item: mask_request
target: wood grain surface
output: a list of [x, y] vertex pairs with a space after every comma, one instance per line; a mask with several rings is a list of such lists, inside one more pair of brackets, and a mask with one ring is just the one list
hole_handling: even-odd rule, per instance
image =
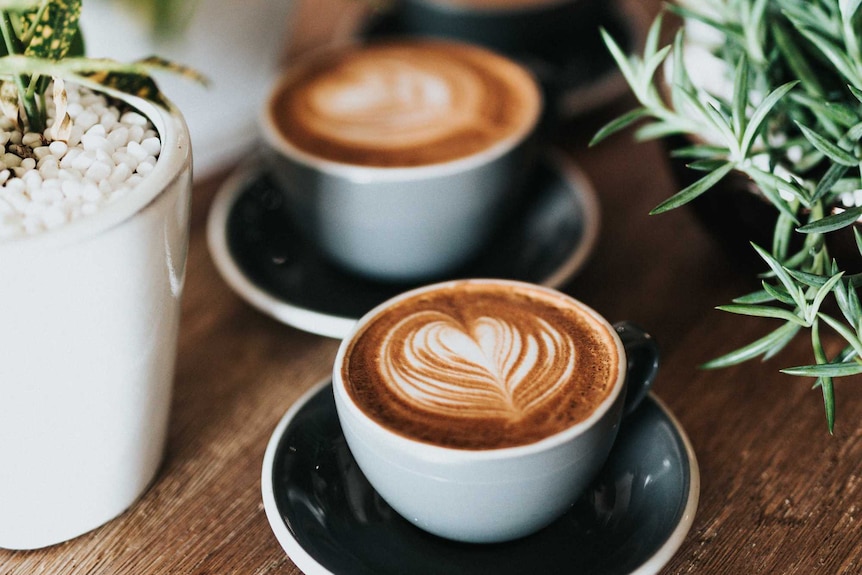
[[[664, 152], [657, 144], [634, 144], [630, 133], [618, 135], [597, 148], [587, 149], [586, 141], [604, 121], [634, 104], [628, 98], [563, 126], [555, 142], [579, 163], [598, 191], [602, 212], [601, 237], [591, 260], [565, 290], [614, 320], [631, 319], [655, 334], [664, 357], [655, 391], [680, 420], [694, 445], [702, 476], [700, 504], [691, 532], [662, 574], [734, 575], [741, 574], [797, 575], [862, 573], [862, 440], [862, 389], [859, 378], [837, 381], [838, 420], [834, 437], [827, 434], [820, 393], [811, 389], [811, 380], [781, 375], [778, 368], [810, 362], [809, 342], [802, 336], [775, 360], [716, 371], [700, 371], [697, 365], [762, 335], [773, 326], [768, 320], [745, 319], [712, 309], [754, 286], [754, 278], [731, 261], [686, 209], [651, 217], [647, 211], [675, 190]], [[39, 551], [15, 552], [0, 550], [0, 574], [293, 575], [299, 573], [272, 535], [260, 501], [261, 462], [267, 442], [279, 418], [304, 391], [329, 373], [338, 342], [299, 331], [255, 311], [229, 289], [214, 267], [205, 243], [205, 220], [211, 200], [223, 177], [215, 177], [195, 188], [193, 223], [170, 435], [164, 464], [153, 485], [131, 509], [108, 524], [70, 542]]]

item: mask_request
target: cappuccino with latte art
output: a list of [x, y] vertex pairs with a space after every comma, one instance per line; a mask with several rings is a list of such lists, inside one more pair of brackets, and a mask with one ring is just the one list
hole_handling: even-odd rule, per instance
[[624, 413], [635, 408], [651, 386], [658, 364], [658, 350], [650, 335], [627, 321], [613, 325], [587, 306], [559, 291], [525, 282], [495, 279], [470, 279], [433, 284], [398, 295], [365, 314], [341, 342], [333, 367], [332, 384], [337, 415], [345, 440], [360, 470], [383, 499], [404, 518], [428, 532], [460, 541], [482, 543], [506, 541], [538, 531], [568, 511], [608, 458]]
[[586, 308], [567, 297], [537, 287], [529, 288], [503, 283], [457, 282], [403, 299], [365, 325], [347, 348], [340, 373], [352, 398], [367, 415], [385, 427], [409, 438], [436, 445], [464, 449], [493, 449], [528, 444], [560, 432], [588, 418], [614, 388], [620, 375], [620, 354], [612, 328]]
[[464, 44], [427, 41], [401, 41], [336, 52], [316, 59], [307, 65], [295, 68], [283, 81], [269, 103], [269, 113], [287, 143], [300, 151], [325, 160], [354, 165], [389, 167], [414, 167], [457, 160], [521, 138], [532, 129], [541, 109], [541, 97], [532, 77], [520, 66], [489, 51]]
[[416, 282], [448, 274], [480, 253], [512, 212], [526, 190], [524, 185], [534, 164], [535, 134], [542, 107], [541, 90], [531, 74], [518, 64], [488, 50], [462, 43], [425, 39], [406, 39], [342, 47], [308, 56], [293, 63], [272, 89], [260, 120], [270, 169], [283, 194], [288, 212], [305, 239], [340, 268], [379, 280]]

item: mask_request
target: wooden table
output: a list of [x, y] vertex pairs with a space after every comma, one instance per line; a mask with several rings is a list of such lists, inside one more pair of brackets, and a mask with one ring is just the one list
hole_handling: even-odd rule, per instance
[[[700, 505], [692, 530], [662, 574], [853, 574], [862, 572], [862, 409], [862, 390], [857, 379], [837, 382], [838, 420], [834, 437], [827, 434], [820, 393], [810, 389], [811, 381], [778, 374], [778, 368], [810, 362], [809, 344], [803, 336], [769, 364], [751, 363], [720, 371], [699, 371], [698, 364], [760, 336], [773, 326], [767, 320], [741, 319], [712, 309], [753, 287], [750, 274], [736, 268], [686, 209], [651, 217], [646, 212], [676, 189], [659, 145], [633, 143], [630, 134], [619, 135], [594, 150], [584, 144], [601, 123], [633, 103], [626, 102], [566, 126], [558, 142], [583, 168], [597, 188], [603, 212], [601, 238], [590, 262], [565, 289], [602, 312], [611, 320], [632, 319], [652, 331], [663, 351], [663, 364], [655, 391], [680, 420], [695, 447], [702, 476]], [[292, 329], [254, 310], [228, 288], [214, 267], [205, 243], [205, 221], [211, 200], [223, 177], [214, 177], [197, 185], [169, 445], [163, 468], [145, 496], [118, 519], [71, 542], [43, 550], [27, 552], [0, 551], [0, 571], [3, 575], [72, 574], [295, 575], [299, 572], [277, 543], [264, 514], [260, 493], [261, 462], [268, 439], [280, 417], [303, 392], [328, 374], [338, 342]]]

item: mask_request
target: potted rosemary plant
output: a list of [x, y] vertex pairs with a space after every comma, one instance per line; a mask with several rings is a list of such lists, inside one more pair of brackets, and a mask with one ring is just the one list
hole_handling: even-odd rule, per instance
[[[669, 45], [661, 46], [663, 12], [652, 24], [642, 56], [627, 56], [607, 33], [604, 39], [640, 105], [598, 131], [593, 143], [640, 121], [636, 134], [640, 139], [683, 137], [685, 144], [674, 151], [698, 177], [651, 211], [656, 214], [711, 196], [716, 203], [727, 201], [719, 189], [732, 178], [743, 179], [769, 209], [773, 218], [759, 223], [770, 230], [766, 241], [751, 242], [764, 270], [762, 288], [718, 309], [779, 322], [777, 327], [762, 338], [705, 364], [707, 368], [727, 366], [754, 358], [774, 356], [795, 337], [807, 332], [812, 348], [812, 363], [780, 370], [786, 374], [813, 378], [822, 392], [829, 431], [835, 424], [834, 379], [862, 373], [862, 307], [857, 291], [861, 283], [862, 237], [859, 232], [862, 147], [862, 13], [859, 0], [691, 0], [668, 8], [684, 22]], [[826, 329], [835, 332], [843, 345], [839, 352], [827, 355], [821, 335]], [[836, 236], [851, 237], [852, 251], [836, 260]], [[730, 231], [741, 219], [723, 223]]]
[[147, 488], [161, 462], [169, 412], [187, 245], [192, 156], [187, 128], [179, 112], [164, 99], [150, 75], [153, 70], [183, 70], [157, 58], [131, 64], [81, 58], [78, 24], [82, 0], [1, 0], [0, 31], [4, 53], [0, 56], [0, 146], [0, 271], [0, 451], [5, 459], [0, 471], [0, 548], [29, 549], [58, 543], [90, 530], [121, 513]]

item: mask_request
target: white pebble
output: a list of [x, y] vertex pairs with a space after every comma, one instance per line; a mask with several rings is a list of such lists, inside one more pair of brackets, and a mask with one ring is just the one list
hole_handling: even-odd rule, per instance
[[83, 110], [74, 119], [74, 123], [76, 127], [80, 127], [85, 132], [97, 123], [99, 119], [97, 114], [89, 110]]
[[86, 130], [85, 135], [97, 136], [105, 138], [107, 134], [105, 127], [100, 124], [95, 124], [90, 128]]
[[84, 152], [75, 156], [70, 163], [70, 167], [81, 172], [85, 172], [92, 164], [94, 159], [93, 155]]
[[146, 117], [136, 112], [130, 111], [124, 113], [121, 117], [121, 121], [125, 124], [135, 125], [143, 127], [149, 124], [149, 122]]
[[32, 197], [31, 200], [24, 208], [23, 213], [26, 217], [34, 217], [38, 218], [40, 214], [44, 211], [45, 205], [40, 202], [32, 200]]
[[142, 139], [141, 146], [149, 155], [153, 156], [157, 156], [161, 150], [161, 142], [158, 138], [152, 137]]
[[139, 162], [143, 161], [149, 154], [143, 147], [141, 144], [135, 141], [130, 141], [126, 149], [127, 153], [134, 158]]
[[79, 148], [70, 148], [62, 157], [60, 162], [60, 166], [64, 168], [68, 168], [72, 166], [75, 161], [77, 157], [83, 154], [83, 150]]
[[129, 167], [131, 171], [134, 171], [139, 163], [138, 160], [129, 154], [124, 152], [116, 152], [112, 155], [112, 159], [116, 165], [125, 165]]
[[136, 186], [143, 180], [143, 176], [139, 175], [140, 174], [135, 173], [128, 179], [126, 183], [129, 188], [132, 188]]
[[39, 159], [37, 163], [37, 169], [41, 169], [46, 166], [53, 166], [59, 168], [60, 160], [55, 156], [49, 154]]
[[85, 130], [81, 126], [73, 125], [71, 129], [68, 137], [67, 142], [70, 147], [74, 147], [79, 145]]
[[40, 161], [47, 157], [52, 157], [50, 149], [48, 146], [40, 146], [33, 149], [33, 153], [36, 159]]
[[56, 156], [61, 157], [67, 152], [68, 146], [65, 142], [61, 141], [53, 141], [48, 146], [52, 154]]
[[67, 219], [65, 214], [60, 208], [55, 206], [51, 206], [44, 211], [42, 215], [42, 221], [44, 226], [48, 229], [55, 228], [67, 222]]
[[23, 213], [27, 207], [27, 205], [31, 203], [29, 198], [25, 194], [25, 186], [23, 182], [15, 177], [7, 181], [5, 188], [6, 192], [4, 196], [6, 202], [19, 212]]
[[22, 225], [25, 233], [30, 234], [35, 234], [43, 231], [41, 220], [37, 217], [33, 216], [28, 216], [22, 221]]
[[112, 172], [112, 167], [106, 163], [101, 161], [94, 161], [85, 173], [85, 178], [86, 178], [95, 182], [99, 182], [108, 178]]
[[142, 176], [145, 176], [151, 173], [154, 168], [154, 164], [148, 161], [144, 161], [137, 165], [136, 172]]
[[42, 138], [41, 134], [30, 132], [22, 136], [22, 144], [31, 147], [35, 147], [42, 144]]
[[111, 143], [115, 150], [127, 145], [129, 138], [129, 129], [125, 127], [120, 127], [111, 131], [107, 136], [108, 141]]
[[5, 153], [3, 156], [3, 162], [6, 166], [10, 168], [17, 167], [21, 165], [22, 159], [18, 156], [14, 154], [10, 153]]
[[109, 154], [113, 153], [114, 149], [113, 145], [108, 140], [104, 135], [92, 134], [88, 132], [82, 136], [81, 143], [86, 151], [91, 152], [95, 152], [99, 150], [102, 150]]
[[[23, 145], [34, 151], [25, 159], [11, 152], [0, 152], [0, 241], [22, 235], [40, 233], [75, 219], [96, 213], [102, 205], [117, 201], [129, 193], [153, 170], [161, 149], [161, 141], [152, 125], [143, 115], [132, 111], [121, 113], [102, 96], [67, 84], [68, 102], [67, 111], [73, 121], [67, 141], [45, 141], [51, 134], [21, 133], [6, 117], [0, 117], [0, 146]], [[53, 125], [56, 117], [53, 102], [48, 100], [48, 126]]]
[[61, 167], [57, 178], [63, 181], [68, 180], [73, 180], [83, 182], [84, 178], [83, 173], [79, 170], [67, 167]]
[[90, 202], [98, 200], [102, 198], [102, 194], [98, 187], [95, 183], [91, 182], [85, 182], [82, 188], [81, 197], [86, 201]]
[[99, 124], [106, 130], [110, 131], [118, 124], [119, 120], [119, 113], [115, 110], [109, 110], [102, 113], [100, 117]]
[[31, 197], [35, 190], [41, 187], [43, 180], [42, 176], [39, 171], [31, 168], [25, 171], [20, 177], [25, 182], [27, 189], [31, 191]]
[[62, 181], [61, 188], [64, 195], [71, 200], [76, 200], [82, 196], [83, 188], [80, 180], [76, 179], [69, 179]]
[[140, 143], [144, 139], [145, 131], [143, 127], [138, 125], [129, 125], [129, 141], [132, 142], [132, 141]]
[[39, 172], [43, 179], [43, 182], [58, 181], [59, 175], [59, 168], [56, 164], [48, 163], [39, 168]]
[[128, 165], [124, 164], [120, 164], [115, 166], [110, 176], [110, 181], [115, 184], [121, 184], [127, 180], [131, 176], [133, 171]]

